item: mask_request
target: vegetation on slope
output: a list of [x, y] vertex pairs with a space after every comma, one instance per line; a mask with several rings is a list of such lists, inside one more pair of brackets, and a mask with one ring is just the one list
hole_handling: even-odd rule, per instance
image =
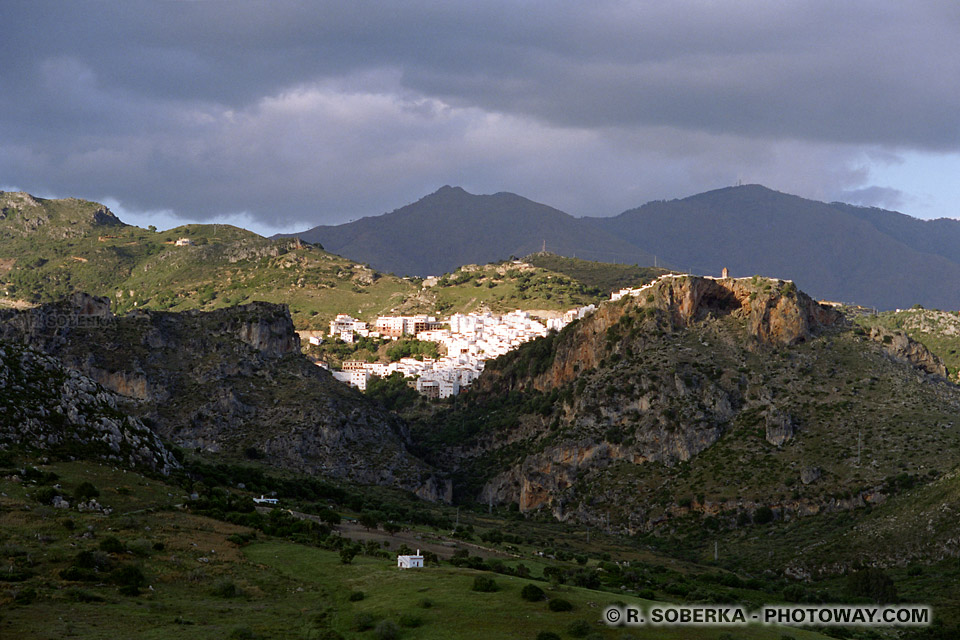
[[[260, 300], [287, 304], [298, 329], [324, 330], [337, 313], [347, 313], [370, 322], [380, 314], [415, 313], [443, 314], [487, 309], [499, 313], [519, 308], [559, 311], [596, 302], [608, 296], [604, 289], [557, 272], [509, 262], [483, 266], [468, 266], [440, 279], [438, 286], [423, 289], [421, 280], [395, 277], [294, 239], [267, 239], [229, 225], [187, 225], [160, 232], [123, 224], [100, 204], [78, 200], [43, 200], [20, 194], [0, 193], [0, 301], [40, 303], [56, 300], [78, 290], [109, 297], [117, 314], [143, 308], [174, 311], [223, 308]], [[191, 246], [175, 246], [179, 237], [191, 239]]]
[[639, 287], [670, 271], [663, 269], [629, 264], [597, 262], [561, 256], [546, 251], [526, 256], [525, 261], [538, 267], [563, 274], [589, 287], [595, 287], [606, 295], [626, 287]]
[[943, 360], [951, 377], [956, 377], [960, 372], [960, 315], [956, 312], [940, 311], [916, 306], [910, 309], [882, 312], [878, 314], [859, 314], [854, 317], [857, 322], [868, 329], [877, 326], [892, 331], [902, 331], [912, 339], [922, 344]]

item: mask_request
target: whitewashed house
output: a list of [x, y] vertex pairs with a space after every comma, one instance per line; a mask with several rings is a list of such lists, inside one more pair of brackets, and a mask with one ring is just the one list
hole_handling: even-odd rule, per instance
[[254, 504], [266, 504], [277, 505], [279, 502], [279, 500], [275, 498], [267, 498], [263, 495], [261, 495], [260, 498], [253, 498]]
[[398, 568], [404, 569], [417, 568], [424, 568], [424, 557], [420, 554], [420, 550], [418, 548], [416, 555], [398, 555], [397, 560], [398, 564]]

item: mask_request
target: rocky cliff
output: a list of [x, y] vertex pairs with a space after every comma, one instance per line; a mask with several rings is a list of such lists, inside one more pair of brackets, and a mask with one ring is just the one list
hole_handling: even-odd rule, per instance
[[960, 460], [951, 443], [954, 412], [960, 409], [960, 393], [943, 379], [896, 358], [840, 314], [813, 301], [790, 282], [763, 278], [721, 279], [666, 276], [623, 300], [604, 304], [594, 314], [545, 339], [531, 343], [491, 363], [460, 407], [416, 428], [419, 437], [447, 442], [436, 462], [457, 471], [462, 482], [483, 478], [469, 486], [473, 498], [485, 503], [516, 503], [522, 512], [544, 510], [563, 520], [571, 519], [630, 532], [648, 530], [684, 513], [711, 514], [718, 504], [726, 519], [747, 520], [762, 505], [783, 519], [882, 499], [886, 479], [900, 472], [905, 449], [915, 450], [927, 469], [950, 471]]
[[765, 278], [718, 279], [684, 275], [667, 275], [640, 289], [638, 295], [626, 297], [617, 304], [606, 304], [584, 321], [577, 331], [576, 339], [558, 341], [556, 356], [549, 370], [535, 379], [534, 385], [537, 389], [548, 390], [573, 380], [581, 371], [595, 367], [606, 351], [604, 347], [610, 331], [630, 312], [639, 309], [649, 317], [655, 317], [663, 328], [674, 331], [689, 327], [704, 320], [728, 317], [742, 323], [745, 332], [742, 344], [747, 349], [774, 346], [787, 346], [802, 342], [817, 334], [824, 328], [844, 323], [841, 313], [820, 305], [795, 287], [792, 282]]
[[67, 369], [57, 360], [16, 344], [0, 341], [0, 449], [16, 447], [69, 459], [95, 459], [126, 467], [166, 474], [180, 465], [157, 436], [137, 418], [126, 414], [129, 401], [76, 371]]
[[448, 498], [448, 486], [406, 450], [407, 430], [405, 423], [367, 401], [361, 394], [332, 379], [329, 373], [311, 364], [299, 353], [299, 339], [285, 305], [255, 303], [216, 311], [175, 313], [139, 311], [118, 317], [109, 312], [109, 300], [76, 293], [65, 300], [23, 311], [0, 311], [0, 338], [21, 341], [60, 359], [68, 367], [82, 373], [107, 388], [138, 401], [137, 413], [151, 423], [159, 434], [184, 447], [231, 454], [252, 455], [282, 467], [362, 482], [399, 486], [432, 500]]

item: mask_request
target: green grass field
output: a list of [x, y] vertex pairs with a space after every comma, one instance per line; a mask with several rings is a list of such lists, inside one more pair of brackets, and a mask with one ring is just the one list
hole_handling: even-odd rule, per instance
[[[175, 485], [98, 464], [75, 462], [40, 465], [68, 498], [85, 481], [100, 491], [99, 502], [112, 508], [111, 514], [58, 509], [36, 502], [41, 486], [24, 482], [7, 471], [0, 478], [0, 637], [26, 640], [56, 638], [133, 638], [377, 638], [376, 625], [395, 623], [401, 638], [535, 638], [540, 631], [552, 631], [568, 639], [573, 623], [584, 621], [591, 637], [616, 638], [766, 639], [779, 640], [786, 634], [797, 640], [824, 637], [810, 632], [757, 627], [699, 628], [608, 628], [599, 621], [604, 607], [615, 602], [646, 604], [636, 597], [444, 565], [412, 571], [397, 570], [392, 559], [358, 556], [345, 565], [337, 552], [254, 533], [249, 529], [184, 511], [185, 492]], [[526, 602], [519, 592], [528, 583], [540, 584], [550, 599], [565, 599], [573, 605], [572, 611], [552, 612], [546, 602]], [[63, 576], [85, 553], [103, 568], [92, 580]], [[144, 577], [135, 596], [114, 578], [123, 567], [135, 567]], [[476, 576], [490, 576], [500, 589], [490, 593], [471, 590]], [[254, 537], [252, 542], [242, 547], [235, 536]], [[490, 517], [475, 521], [504, 525]], [[363, 600], [350, 599], [354, 592], [364, 592]], [[544, 525], [528, 524], [525, 530], [542, 529]], [[542, 530], [561, 533], [556, 524]]]

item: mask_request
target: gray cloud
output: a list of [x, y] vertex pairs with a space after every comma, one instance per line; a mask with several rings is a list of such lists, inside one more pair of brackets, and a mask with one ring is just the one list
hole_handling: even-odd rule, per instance
[[610, 215], [653, 198], [677, 197], [743, 180], [809, 196], [891, 206], [911, 201], [894, 187], [871, 184], [864, 158], [890, 163], [905, 151], [960, 152], [960, 58], [955, 51], [960, 15], [955, 3], [844, 2], [462, 3], [125, 2], [121, 4], [40, 2], [5, 5], [5, 37], [0, 47], [0, 181], [40, 192], [115, 200], [128, 210], [168, 210], [185, 219], [208, 219], [236, 214], [276, 228], [332, 222], [393, 209], [449, 182], [482, 193], [509, 189], [577, 214]]

